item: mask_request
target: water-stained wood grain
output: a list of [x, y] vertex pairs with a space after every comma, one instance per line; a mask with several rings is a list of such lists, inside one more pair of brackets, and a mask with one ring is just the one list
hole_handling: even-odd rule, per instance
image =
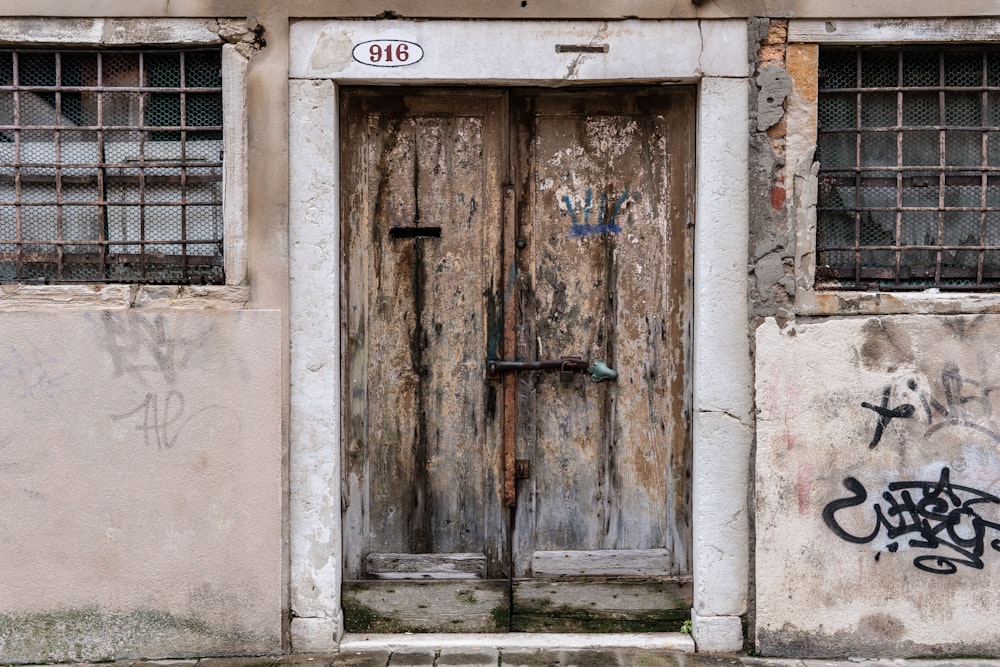
[[368, 553], [365, 559], [365, 570], [368, 577], [376, 579], [486, 579], [486, 556], [481, 553], [413, 554], [400, 554]]
[[670, 576], [674, 573], [672, 554], [668, 549], [619, 549], [615, 550], [585, 551], [580, 550], [562, 551], [535, 551], [532, 557], [532, 572], [535, 577], [611, 576], [649, 577], [660, 576]]
[[529, 358], [552, 358], [570, 354], [605, 361], [620, 373], [616, 382], [596, 385], [579, 376], [566, 381], [557, 374], [537, 374], [520, 383], [517, 457], [531, 460], [532, 477], [521, 483], [514, 538], [515, 576], [529, 576], [533, 552], [559, 550], [668, 549], [671, 572], [686, 572], [689, 566], [688, 481], [690, 460], [686, 425], [689, 401], [685, 377], [690, 301], [691, 242], [688, 227], [693, 156], [693, 97], [687, 89], [667, 92], [624, 94], [531, 94], [516, 98], [520, 237], [527, 241], [518, 258], [520, 315], [519, 352]]
[[[694, 95], [690, 89], [609, 91], [490, 91], [346, 89], [342, 106], [342, 198], [344, 394], [344, 602], [348, 627], [358, 631], [487, 630], [506, 627], [513, 589], [515, 629], [585, 630], [673, 629], [690, 604], [682, 575], [690, 570], [688, 334], [691, 316], [691, 241]], [[604, 361], [619, 372], [617, 381], [595, 384], [581, 373], [518, 372], [486, 378], [485, 359], [544, 360], [565, 356]], [[527, 478], [514, 480], [514, 459], [524, 460]], [[525, 579], [507, 588], [501, 577]]]
[[[348, 537], [346, 576], [361, 579], [367, 553], [482, 553], [497, 571], [503, 558], [504, 522], [498, 499], [499, 452], [483, 372], [490, 325], [489, 297], [498, 281], [499, 198], [498, 183], [501, 94], [470, 95], [458, 93], [387, 95], [371, 91], [347, 91], [344, 97], [344, 219], [350, 222], [342, 232], [347, 261], [344, 282], [347, 398], [345, 412], [345, 525], [361, 534]], [[434, 227], [434, 235], [389, 233], [394, 229], [414, 230]]]

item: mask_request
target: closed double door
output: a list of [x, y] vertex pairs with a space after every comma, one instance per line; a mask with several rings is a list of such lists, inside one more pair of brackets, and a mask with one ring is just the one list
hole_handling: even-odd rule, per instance
[[341, 89], [341, 155], [343, 410], [344, 611], [348, 631], [676, 630], [690, 607], [690, 394], [687, 380], [691, 310], [691, 247], [694, 93], [689, 88], [569, 90], [346, 89]]

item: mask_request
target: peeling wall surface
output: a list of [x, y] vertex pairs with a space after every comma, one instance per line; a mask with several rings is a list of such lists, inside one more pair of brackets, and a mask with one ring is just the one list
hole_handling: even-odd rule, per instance
[[755, 70], [751, 121], [751, 223], [749, 312], [755, 335], [755, 402], [757, 411], [753, 498], [755, 521], [753, 643], [763, 655], [828, 657], [998, 655], [1000, 639], [992, 619], [997, 610], [994, 569], [1000, 566], [1000, 464], [993, 392], [1000, 379], [996, 356], [998, 302], [995, 291], [836, 289], [816, 285], [817, 153], [818, 89], [823, 87], [819, 53], [825, 44], [923, 44], [993, 42], [997, 19], [787, 20], [774, 16], [749, 21]]
[[757, 510], [756, 562], [757, 642], [763, 654], [828, 656], [996, 654], [1000, 633], [993, 619], [999, 610], [995, 586], [1000, 558], [1000, 425], [995, 392], [1000, 380], [994, 345], [1000, 334], [1000, 319], [994, 316], [882, 316], [780, 325], [769, 319], [757, 332], [756, 382], [758, 405], [756, 500]]
[[5, 426], [0, 446], [0, 661], [38, 662], [276, 651], [281, 647], [281, 495], [278, 313], [270, 310], [206, 313], [104, 311], [63, 313], [5, 313], [0, 318], [3, 355], [0, 361], [0, 418]]

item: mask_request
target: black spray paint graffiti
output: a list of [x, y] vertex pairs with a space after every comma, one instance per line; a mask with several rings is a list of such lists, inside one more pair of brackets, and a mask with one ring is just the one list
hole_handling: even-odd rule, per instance
[[[886, 547], [890, 553], [899, 550], [898, 538], [912, 534], [906, 545], [912, 548], [930, 550], [950, 550], [945, 556], [940, 553], [918, 555], [913, 562], [917, 568], [931, 573], [952, 574], [962, 565], [979, 570], [984, 567], [982, 557], [986, 549], [986, 535], [988, 531], [1000, 531], [1000, 523], [984, 518], [983, 514], [991, 512], [999, 517], [1000, 500], [997, 496], [965, 486], [953, 485], [950, 480], [950, 469], [944, 466], [937, 482], [892, 482], [882, 496], [885, 506], [878, 502], [873, 503], [874, 527], [868, 534], [856, 535], [845, 529], [837, 519], [837, 512], [864, 504], [869, 496], [866, 489], [855, 477], [847, 477], [842, 484], [853, 495], [830, 502], [821, 513], [827, 526], [841, 539], [857, 544], [871, 543], [884, 529], [891, 542]], [[991, 539], [988, 546], [1000, 552], [1000, 539]]]
[[[947, 427], [959, 427], [972, 430], [988, 437], [993, 443], [1000, 443], [1000, 434], [982, 424], [992, 419], [991, 393], [994, 388], [963, 377], [957, 366], [948, 364], [941, 373], [941, 384], [943, 392], [943, 401], [926, 390], [920, 390], [916, 380], [907, 381], [907, 388], [914, 393], [922, 408], [921, 418], [929, 425], [924, 435], [928, 437]], [[879, 416], [868, 448], [874, 449], [880, 442], [886, 429], [894, 418], [909, 419], [918, 413], [912, 403], [902, 403], [894, 407], [890, 407], [893, 390], [892, 386], [886, 386], [883, 391], [881, 402], [878, 406], [868, 402], [861, 402], [862, 407], [873, 411]]]
[[909, 404], [905, 404], [901, 405], [896, 408], [890, 408], [889, 403], [891, 395], [892, 386], [886, 386], [883, 392], [881, 404], [877, 406], [867, 402], [862, 402], [860, 406], [875, 411], [878, 415], [878, 421], [869, 448], [872, 449], [878, 445], [883, 435], [885, 429], [891, 422], [892, 418], [908, 418], [912, 416], [914, 412], [914, 407]]

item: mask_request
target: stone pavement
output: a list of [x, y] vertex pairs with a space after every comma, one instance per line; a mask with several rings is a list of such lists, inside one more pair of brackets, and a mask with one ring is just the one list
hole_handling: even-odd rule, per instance
[[193, 660], [124, 661], [82, 667], [550, 667], [845, 667], [1000, 667], [1000, 659], [881, 659], [811, 660], [755, 658], [736, 655], [710, 655], [671, 651], [629, 648], [609, 649], [468, 648], [448, 647], [439, 649], [410, 647], [393, 649], [350, 650], [334, 654], [301, 654], [282, 656], [243, 658], [208, 658]]

